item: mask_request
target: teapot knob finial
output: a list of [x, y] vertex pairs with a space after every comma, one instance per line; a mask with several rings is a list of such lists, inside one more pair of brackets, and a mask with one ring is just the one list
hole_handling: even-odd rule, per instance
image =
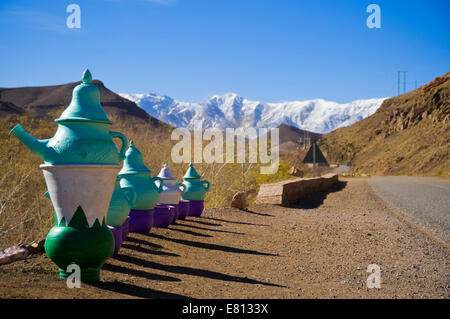
[[92, 76], [89, 70], [90, 69], [86, 69], [83, 73], [82, 80], [83, 83], [91, 83], [92, 79]]

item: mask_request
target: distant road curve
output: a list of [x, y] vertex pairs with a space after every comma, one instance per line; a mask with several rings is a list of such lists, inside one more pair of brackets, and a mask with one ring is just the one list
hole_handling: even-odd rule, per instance
[[339, 166], [331, 171], [334, 173], [340, 174], [348, 172], [350, 169], [350, 167], [346, 165], [339, 165]]
[[450, 182], [429, 177], [393, 176], [374, 176], [369, 179], [369, 183], [377, 195], [390, 205], [404, 213], [408, 217], [420, 225], [430, 230], [444, 241], [450, 244]]

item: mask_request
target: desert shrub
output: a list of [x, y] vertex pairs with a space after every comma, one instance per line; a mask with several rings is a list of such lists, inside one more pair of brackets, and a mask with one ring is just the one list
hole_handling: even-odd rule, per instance
[[[30, 114], [0, 118], [0, 163], [1, 167], [0, 182], [0, 247], [5, 247], [22, 242], [26, 243], [44, 238], [54, 223], [54, 215], [51, 203], [43, 194], [46, 190], [45, 181], [39, 166], [42, 162], [40, 158], [29, 150], [16, 138], [9, 136], [9, 131], [16, 123], [21, 123], [28, 132], [39, 139], [52, 137], [56, 130], [57, 124], [52, 120], [58, 117], [63, 108], [53, 108], [38, 116]], [[175, 177], [180, 181], [188, 168], [188, 163], [177, 164], [171, 161], [171, 148], [177, 142], [170, 140], [171, 129], [166, 126], [156, 127], [143, 120], [133, 117], [123, 117], [113, 113], [108, 115], [113, 122], [111, 130], [119, 131], [125, 134], [129, 140], [133, 140], [143, 155], [145, 163], [152, 171], [152, 176], [156, 176], [164, 163], [168, 163]], [[211, 187], [205, 199], [205, 207], [219, 207], [228, 206], [234, 194], [243, 189], [242, 180], [242, 165], [237, 163], [199, 163], [194, 166], [202, 178], [210, 181]], [[273, 175], [263, 175], [259, 173], [260, 164], [245, 164], [245, 189], [249, 195], [250, 200], [255, 197], [261, 183], [275, 182], [290, 177], [288, 173], [289, 166], [281, 159], [279, 171]], [[120, 142], [116, 146], [121, 147]]]

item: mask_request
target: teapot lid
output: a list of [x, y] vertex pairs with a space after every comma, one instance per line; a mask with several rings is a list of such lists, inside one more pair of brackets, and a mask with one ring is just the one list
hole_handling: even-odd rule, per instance
[[123, 166], [120, 172], [119, 171], [119, 176], [127, 174], [146, 173], [150, 173], [151, 171], [144, 163], [142, 154], [135, 146], [133, 141], [131, 140], [129, 144], [129, 148], [127, 150], [125, 154], [125, 158]]
[[190, 163], [189, 166], [189, 168], [186, 173], [183, 177], [183, 179], [199, 179], [201, 177], [197, 172], [194, 167], [192, 163]]
[[165, 163], [158, 176], [164, 180], [176, 180], [167, 164], [168, 163]]
[[82, 83], [76, 86], [73, 90], [71, 102], [58, 119], [56, 119], [57, 122], [62, 121], [71, 120], [100, 122], [112, 124], [112, 123], [108, 118], [106, 113], [100, 103], [100, 93], [98, 88], [91, 83], [92, 79], [92, 75], [88, 69], [83, 72]]

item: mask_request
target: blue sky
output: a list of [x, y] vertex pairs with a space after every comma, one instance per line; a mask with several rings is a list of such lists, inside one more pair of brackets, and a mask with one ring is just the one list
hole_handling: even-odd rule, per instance
[[[0, 87], [9, 87], [60, 84], [79, 80], [84, 69], [89, 67], [94, 77], [103, 81], [107, 87], [117, 92], [136, 93], [156, 92], [184, 101], [200, 101], [214, 94], [235, 92], [249, 99], [271, 102], [320, 98], [341, 102], [367, 98], [397, 95], [397, 70], [407, 70], [407, 90], [415, 89], [415, 80], [420, 85], [428, 82], [450, 70], [450, 1], [352, 0], [307, 0], [92, 0], [48, 1], [0, 0]], [[376, 2], [381, 8], [381, 29], [370, 29], [365, 25], [368, 14], [365, 7]], [[71, 2], [81, 6], [81, 29], [68, 29], [66, 8]]]

